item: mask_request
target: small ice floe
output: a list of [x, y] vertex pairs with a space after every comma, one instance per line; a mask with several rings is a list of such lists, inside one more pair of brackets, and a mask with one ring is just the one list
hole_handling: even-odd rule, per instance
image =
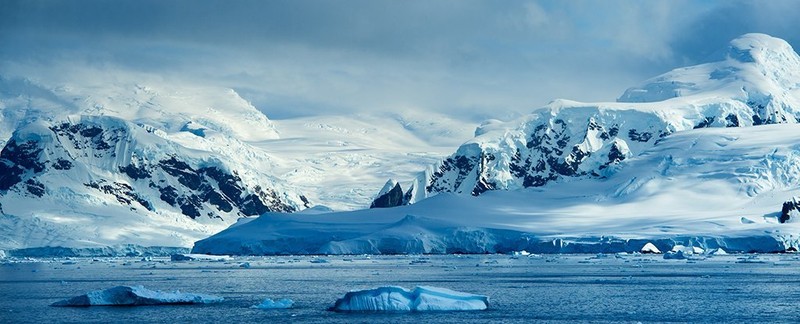
[[248, 262], [244, 262], [239, 265], [240, 268], [251, 268], [251, 264]]
[[737, 263], [750, 263], [761, 264], [766, 263], [766, 261], [762, 259], [760, 259], [758, 255], [752, 255], [750, 256], [737, 258], [736, 264]]
[[690, 246], [678, 245], [674, 245], [671, 251], [674, 252], [682, 251], [685, 254], [702, 254], [706, 251], [705, 250], [699, 247]]
[[230, 256], [222, 255], [217, 255], [195, 254], [172, 254], [170, 259], [173, 261], [192, 261], [196, 260], [203, 261], [228, 261], [232, 259]]
[[675, 252], [671, 251], [664, 254], [663, 257], [666, 260], [672, 259], [677, 260], [683, 260], [688, 259], [686, 255], [683, 251], [679, 251]]
[[294, 303], [291, 299], [284, 298], [274, 301], [273, 299], [267, 298], [259, 304], [251, 306], [250, 308], [259, 309], [287, 309], [292, 307]]
[[342, 298], [337, 300], [334, 306], [329, 310], [340, 312], [397, 312], [404, 311], [408, 312], [431, 311], [463, 311], [484, 310], [488, 309], [488, 297], [455, 291], [443, 288], [419, 286], [411, 290], [395, 286], [387, 286], [373, 289], [349, 292]]
[[691, 260], [695, 261], [704, 259], [703, 255], [706, 251], [702, 248], [698, 247], [679, 245], [675, 245], [670, 251], [664, 254], [663, 259], [684, 259]]
[[325, 259], [321, 258], [314, 258], [308, 262], [311, 262], [309, 263], [322, 264], [329, 263], [329, 261]]
[[205, 304], [222, 302], [224, 298], [210, 295], [175, 292], [167, 292], [155, 291], [147, 289], [142, 286], [118, 286], [109, 289], [93, 291], [85, 294], [53, 303], [51, 306], [68, 307], [111, 306], [131, 306], [154, 305], [185, 304]]
[[648, 242], [640, 249], [640, 253], [645, 254], [659, 254], [663, 253], [653, 244], [654, 243]]
[[520, 257], [526, 257], [531, 255], [531, 253], [530, 253], [525, 250], [520, 250], [522, 251], [514, 251], [513, 250], [511, 259], [517, 259]]

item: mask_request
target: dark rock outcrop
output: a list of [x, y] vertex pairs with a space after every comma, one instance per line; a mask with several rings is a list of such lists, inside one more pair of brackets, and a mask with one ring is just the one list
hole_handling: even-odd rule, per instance
[[394, 207], [403, 205], [404, 195], [401, 187], [398, 182], [392, 189], [380, 196], [375, 199], [371, 204], [370, 208], [383, 208]]
[[791, 219], [793, 215], [797, 215], [800, 211], [800, 203], [796, 197], [790, 200], [783, 203], [780, 215], [777, 220], [781, 223], [785, 223]]

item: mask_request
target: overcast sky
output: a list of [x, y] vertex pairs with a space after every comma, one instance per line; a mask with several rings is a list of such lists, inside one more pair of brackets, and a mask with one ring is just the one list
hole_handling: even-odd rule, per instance
[[800, 43], [800, 31], [795, 22], [800, 15], [800, 3], [793, 1], [519, 1], [419, 0], [267, 1], [153, 0], [114, 1], [4, 0], [0, 2], [0, 75], [25, 74], [25, 69], [54, 71], [66, 78], [81, 71], [131, 71], [178, 81], [182, 80], [234, 88], [273, 119], [304, 115], [409, 109], [432, 110], [473, 119], [528, 112], [558, 97], [584, 101], [612, 101], [627, 88], [676, 67], [716, 60], [729, 40], [746, 32], [764, 32], [784, 39], [797, 48]]

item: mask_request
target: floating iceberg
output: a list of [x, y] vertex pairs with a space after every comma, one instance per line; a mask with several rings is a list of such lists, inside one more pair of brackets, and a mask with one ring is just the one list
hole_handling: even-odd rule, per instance
[[687, 258], [686, 254], [681, 250], [676, 251], [678, 252], [670, 251], [668, 252], [663, 255], [663, 259], [668, 260], [672, 259], [677, 260], [683, 260], [687, 259]]
[[119, 286], [103, 290], [92, 291], [86, 294], [67, 299], [51, 304], [51, 306], [68, 307], [109, 306], [131, 306], [154, 305], [179, 304], [205, 304], [222, 302], [224, 298], [210, 295], [173, 292], [167, 292], [155, 291], [147, 289], [142, 286]]
[[662, 253], [653, 243], [649, 242], [643, 246], [640, 250], [641, 253], [648, 254], [648, 253], [653, 254], [660, 254]]
[[204, 261], [228, 261], [232, 259], [230, 256], [222, 255], [193, 254], [171, 254], [171, 261], [193, 261], [197, 260]]
[[285, 298], [275, 301], [267, 297], [261, 304], [251, 306], [251, 308], [264, 309], [287, 309], [292, 307], [294, 303], [291, 299], [287, 299]]
[[685, 254], [702, 254], [706, 251], [704, 249], [699, 247], [693, 246], [688, 246], [680, 245], [681, 244], [673, 246], [673, 247], [671, 251], [673, 252], [677, 252], [681, 251]]
[[721, 248], [717, 248], [717, 249], [708, 250], [707, 253], [707, 255], [726, 255], [728, 254], [725, 250]]
[[411, 290], [395, 286], [387, 286], [373, 289], [349, 292], [342, 298], [338, 300], [330, 310], [340, 312], [381, 312], [404, 311], [459, 311], [486, 310], [488, 306], [488, 297], [455, 291], [443, 288], [419, 286]]

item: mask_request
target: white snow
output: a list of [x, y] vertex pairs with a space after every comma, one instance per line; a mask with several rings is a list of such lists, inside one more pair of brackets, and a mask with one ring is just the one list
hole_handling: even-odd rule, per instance
[[268, 298], [259, 304], [251, 306], [251, 308], [262, 309], [287, 309], [292, 307], [294, 303], [291, 299], [283, 298], [276, 301], [272, 299]]
[[488, 297], [455, 291], [444, 288], [421, 286], [408, 290], [402, 287], [392, 286], [386, 286], [373, 289], [349, 292], [335, 303], [331, 310], [341, 312], [382, 312], [405, 311], [463, 311], [486, 310], [488, 306]]
[[147, 289], [142, 286], [118, 286], [104, 290], [92, 291], [86, 294], [53, 303], [52, 306], [71, 307], [100, 306], [131, 306], [154, 305], [181, 304], [205, 304], [222, 302], [224, 298], [210, 295], [175, 292], [169, 292], [155, 291]]

